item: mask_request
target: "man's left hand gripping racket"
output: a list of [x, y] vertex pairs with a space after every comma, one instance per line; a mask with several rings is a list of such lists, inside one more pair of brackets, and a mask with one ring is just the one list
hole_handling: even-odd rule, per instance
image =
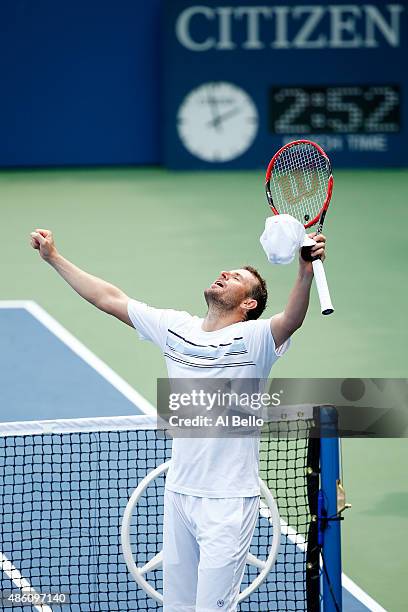
[[[315, 226], [317, 234], [322, 231], [325, 216], [331, 199], [333, 187], [333, 179], [330, 160], [321, 147], [315, 143], [307, 140], [298, 140], [284, 145], [273, 157], [267, 167], [265, 188], [269, 206], [275, 215], [286, 213], [294, 217], [307, 228]], [[317, 258], [312, 261], [314, 275], [320, 301], [322, 315], [331, 314], [334, 310], [331, 300], [324, 269], [322, 261]]]

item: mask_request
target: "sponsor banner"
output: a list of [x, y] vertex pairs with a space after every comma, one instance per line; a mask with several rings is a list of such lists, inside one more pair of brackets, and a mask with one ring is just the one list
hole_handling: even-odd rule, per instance
[[335, 3], [302, 1], [294, 2], [264, 3], [252, 0], [221, 3], [217, 0], [210, 0], [198, 3], [191, 0], [166, 0], [165, 5], [164, 34], [164, 161], [171, 168], [248, 168], [265, 166], [274, 152], [286, 142], [300, 138], [315, 140], [331, 155], [335, 167], [405, 166], [408, 162], [408, 155], [405, 145], [408, 120], [407, 72], [404, 68], [408, 40], [407, 0], [387, 4], [377, 0], [365, 4], [340, 1]]

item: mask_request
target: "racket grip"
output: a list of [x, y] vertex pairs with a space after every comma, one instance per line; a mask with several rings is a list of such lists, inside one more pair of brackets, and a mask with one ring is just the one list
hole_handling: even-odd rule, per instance
[[312, 261], [314, 276], [319, 297], [320, 301], [322, 315], [332, 314], [334, 310], [331, 300], [330, 294], [323, 265], [321, 259], [316, 259]]

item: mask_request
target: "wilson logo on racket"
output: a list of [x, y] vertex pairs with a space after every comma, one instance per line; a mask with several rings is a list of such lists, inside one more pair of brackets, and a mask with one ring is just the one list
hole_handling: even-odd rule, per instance
[[282, 191], [284, 199], [291, 205], [296, 205], [306, 198], [312, 198], [316, 193], [319, 187], [318, 175], [314, 172], [309, 179], [310, 186], [307, 186], [305, 174], [302, 170], [298, 172], [294, 172], [290, 175], [284, 175], [279, 178], [278, 181]]

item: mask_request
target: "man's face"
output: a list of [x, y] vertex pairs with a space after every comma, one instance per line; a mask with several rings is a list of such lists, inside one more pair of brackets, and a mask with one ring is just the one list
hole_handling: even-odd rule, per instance
[[236, 269], [238, 270], [222, 271], [216, 280], [203, 292], [208, 306], [211, 304], [217, 305], [228, 310], [232, 310], [238, 307], [242, 302], [248, 298], [254, 285], [257, 281], [249, 271], [244, 269]]

